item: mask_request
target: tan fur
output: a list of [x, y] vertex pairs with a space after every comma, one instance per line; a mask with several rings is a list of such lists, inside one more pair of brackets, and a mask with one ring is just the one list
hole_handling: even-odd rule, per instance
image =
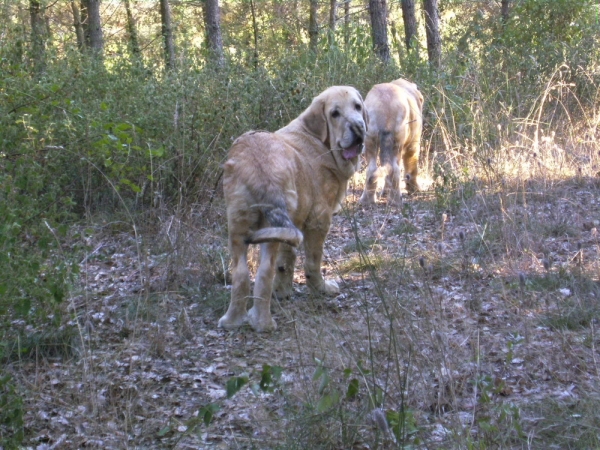
[[[388, 83], [375, 85], [367, 95], [365, 99], [365, 106], [370, 118], [370, 124], [365, 144], [365, 157], [367, 164], [365, 188], [361, 198], [361, 204], [371, 204], [375, 202], [376, 191], [381, 190], [383, 180], [385, 180], [385, 188], [392, 203], [399, 203], [401, 199], [399, 157], [403, 159], [407, 190], [409, 194], [418, 190], [418, 161], [422, 128], [422, 117], [423, 97], [415, 84], [403, 79], [399, 79]], [[377, 159], [379, 155], [380, 167], [377, 167]]]
[[[323, 244], [329, 229], [333, 213], [345, 193], [347, 181], [355, 172], [366, 133], [367, 116], [361, 96], [353, 87], [337, 86], [328, 89], [315, 98], [309, 107], [296, 119], [275, 133], [263, 132], [249, 132], [241, 136], [234, 142], [224, 167], [224, 189], [227, 211], [230, 249], [232, 260], [232, 289], [230, 306], [218, 325], [227, 329], [236, 328], [246, 321], [257, 331], [268, 331], [277, 327], [270, 313], [270, 301], [273, 289], [278, 296], [287, 297], [291, 295], [294, 266], [296, 257], [295, 248], [304, 241], [306, 281], [312, 291], [331, 294], [340, 292], [336, 281], [325, 281], [321, 274]], [[261, 247], [260, 263], [256, 274], [253, 296], [250, 297], [250, 281], [247, 260], [248, 245], [259, 242]], [[248, 297], [253, 299], [253, 306], [247, 313], [246, 306]]]

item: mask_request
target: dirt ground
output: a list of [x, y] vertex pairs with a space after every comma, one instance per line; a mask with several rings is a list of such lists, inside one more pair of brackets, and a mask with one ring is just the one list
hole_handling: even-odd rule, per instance
[[[389, 207], [384, 199], [370, 209], [357, 205], [361, 184], [351, 187], [344, 212], [336, 216], [326, 245], [324, 274], [339, 281], [343, 293], [332, 299], [309, 296], [298, 261], [293, 300], [272, 303], [278, 330], [260, 335], [245, 327], [231, 333], [215, 327], [228, 302], [226, 233], [223, 205], [218, 199], [210, 206], [197, 207], [185, 217], [163, 219], [160, 226], [133, 234], [131, 226], [107, 222], [88, 227], [86, 244], [90, 250], [81, 264], [81, 283], [70, 300], [66, 352], [53, 352], [41, 346], [32, 358], [12, 362], [9, 369], [26, 389], [25, 446], [34, 449], [71, 448], [395, 448], [410, 444], [418, 448], [465, 448], [474, 441], [481, 448], [553, 448], [574, 448], [576, 439], [598, 442], [598, 338], [600, 254], [600, 184], [596, 177], [555, 178], [534, 178], [507, 184], [488, 180], [467, 182], [454, 192], [431, 188], [405, 201], [402, 207]], [[228, 380], [244, 385], [228, 399]]]

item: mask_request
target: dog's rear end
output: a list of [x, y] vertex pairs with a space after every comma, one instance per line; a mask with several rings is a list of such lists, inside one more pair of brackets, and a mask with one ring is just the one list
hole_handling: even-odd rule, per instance
[[[247, 318], [254, 329], [267, 331], [276, 327], [269, 314], [264, 314], [263, 309], [269, 308], [275, 265], [275, 258], [280, 242], [297, 248], [302, 243], [303, 234], [294, 224], [288, 213], [288, 209], [296, 201], [293, 186], [286, 185], [295, 181], [287, 176], [277, 176], [281, 173], [293, 173], [294, 156], [286, 154], [286, 146], [281, 143], [275, 134], [263, 132], [251, 132], [243, 135], [235, 141], [230, 151], [228, 160], [224, 166], [224, 190], [227, 207], [229, 244], [232, 260], [232, 301], [227, 312], [219, 321], [219, 326], [228, 329], [239, 327]], [[255, 280], [253, 308], [246, 314], [246, 302], [250, 293], [250, 279], [247, 262], [248, 244], [261, 244], [261, 263]]]
[[230, 229], [244, 235], [246, 244], [255, 244], [269, 242], [278, 242], [296, 246], [302, 242], [303, 236], [289, 216], [287, 202], [296, 200], [293, 194], [286, 199], [284, 192], [291, 192], [286, 183], [294, 182], [288, 176], [277, 176], [278, 172], [292, 172], [293, 156], [282, 153], [285, 148], [274, 134], [265, 132], [253, 132], [243, 135], [235, 141], [230, 152], [230, 157], [224, 166], [224, 190], [227, 203]]
[[[407, 192], [412, 193], [418, 190], [418, 160], [422, 127], [422, 113], [423, 97], [415, 84], [403, 79], [399, 79], [392, 82], [375, 85], [368, 94], [365, 100], [365, 105], [370, 118], [370, 124], [365, 145], [365, 157], [367, 161], [367, 172], [364, 192], [360, 201], [365, 204], [374, 203], [376, 192], [382, 189], [384, 180], [389, 200], [393, 203], [397, 203], [401, 200], [400, 187], [400, 174], [399, 159], [402, 155], [405, 174]], [[380, 167], [376, 164], [379, 157]]]

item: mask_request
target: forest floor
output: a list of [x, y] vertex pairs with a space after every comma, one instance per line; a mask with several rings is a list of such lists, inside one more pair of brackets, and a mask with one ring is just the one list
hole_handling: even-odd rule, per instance
[[431, 188], [405, 200], [402, 207], [390, 207], [384, 198], [368, 209], [357, 204], [361, 183], [351, 186], [345, 211], [336, 216], [325, 247], [324, 276], [338, 280], [342, 293], [329, 299], [309, 296], [298, 261], [293, 300], [272, 303], [278, 330], [260, 335], [246, 326], [234, 332], [215, 327], [229, 300], [225, 220], [222, 200], [194, 208], [189, 215], [160, 220], [160, 226], [146, 229], [100, 219], [83, 233], [90, 251], [82, 261], [80, 283], [67, 304], [72, 321], [64, 326], [63, 352], [45, 338], [31, 357], [9, 363], [9, 370], [25, 390], [25, 447], [38, 449], [93, 448], [301, 448], [444, 448], [562, 448], [591, 448], [600, 442], [600, 381], [598, 321], [600, 314], [600, 180], [596, 177], [531, 178], [522, 182], [470, 181], [452, 192]]

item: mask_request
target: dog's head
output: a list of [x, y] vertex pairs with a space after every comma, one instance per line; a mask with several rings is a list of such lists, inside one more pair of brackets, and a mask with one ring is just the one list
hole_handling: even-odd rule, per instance
[[309, 132], [320, 139], [332, 152], [338, 166], [343, 167], [356, 166], [358, 157], [362, 151], [368, 124], [368, 118], [361, 95], [355, 88], [348, 86], [335, 86], [329, 88], [316, 97], [308, 108], [299, 118], [303, 121], [306, 128]]

